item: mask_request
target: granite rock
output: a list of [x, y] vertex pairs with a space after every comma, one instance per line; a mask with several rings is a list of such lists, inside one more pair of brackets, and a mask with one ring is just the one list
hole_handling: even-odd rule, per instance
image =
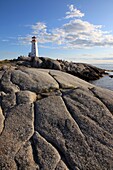
[[0, 106], [0, 135], [4, 127], [4, 118], [5, 120], [2, 109], [1, 108]]
[[[21, 56], [20, 58], [19, 56], [17, 60], [16, 58], [16, 65], [20, 65], [28, 67], [42, 68], [49, 69], [59, 70], [65, 72], [66, 72], [73, 75], [83, 79], [87, 81], [94, 80], [98, 79], [103, 76], [104, 73], [105, 75], [105, 70], [100, 68], [98, 68], [92, 65], [83, 63], [79, 63], [71, 62], [63, 60], [61, 60], [57, 59], [57, 60], [45, 57], [35, 57], [33, 58]], [[13, 65], [13, 61], [11, 61], [12, 63]]]
[[[113, 96], [113, 92], [109, 90], [100, 88], [69, 74], [55, 70], [19, 67], [12, 70], [7, 69], [1, 73], [2, 75], [0, 83], [0, 170], [53, 170], [113, 170]], [[65, 66], [69, 67], [68, 61]], [[80, 69], [84, 69], [82, 64]]]

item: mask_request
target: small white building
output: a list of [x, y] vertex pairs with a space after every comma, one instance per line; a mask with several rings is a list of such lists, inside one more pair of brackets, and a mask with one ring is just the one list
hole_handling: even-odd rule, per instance
[[31, 44], [32, 42], [31, 51], [28, 56], [31, 57], [39, 57], [38, 52], [37, 39], [34, 35], [32, 38]]

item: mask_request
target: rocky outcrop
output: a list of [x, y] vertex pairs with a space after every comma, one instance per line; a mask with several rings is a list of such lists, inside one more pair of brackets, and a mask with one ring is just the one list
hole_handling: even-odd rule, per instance
[[83, 79], [87, 81], [94, 80], [98, 79], [103, 76], [104, 73], [105, 75], [105, 70], [98, 68], [94, 66], [88, 64], [80, 63], [71, 62], [60, 60], [56, 60], [48, 58], [42, 57], [35, 57], [35, 58], [20, 56], [22, 57], [18, 57], [18, 59], [14, 60], [11, 61], [12, 64], [18, 66], [16, 65], [20, 66], [33, 67], [38, 68], [51, 69], [63, 71]]
[[0, 83], [0, 169], [3, 170], [77, 170], [113, 170], [113, 92], [109, 90], [100, 88], [69, 74], [55, 70], [20, 67], [19, 69], [9, 69], [2, 72]]

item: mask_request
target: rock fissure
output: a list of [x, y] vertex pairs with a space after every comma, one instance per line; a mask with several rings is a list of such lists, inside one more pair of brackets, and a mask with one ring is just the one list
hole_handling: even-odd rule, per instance
[[13, 75], [11, 74], [10, 80], [13, 85], [14, 83], [14, 86], [18, 88], [18, 91], [17, 92], [22, 90], [21, 87], [20, 85], [19, 87], [19, 84], [13, 81]]
[[[62, 159], [58, 162], [58, 163], [55, 168], [55, 170], [69, 170], [67, 166], [65, 164]], [[76, 170], [78, 170], [77, 168]]]
[[20, 170], [20, 164], [16, 159], [15, 157], [14, 159], [17, 170]]
[[14, 86], [18, 88], [18, 91], [20, 91], [20, 90], [19, 86], [12, 81], [12, 73], [11, 71], [10, 80], [10, 81]]
[[[70, 109], [68, 109], [68, 107], [64, 97], [63, 98], [63, 94], [62, 93], [62, 98], [65, 105], [67, 109], [70, 114], [70, 115], [79, 128], [79, 132], [80, 130], [82, 137], [83, 135], [84, 140], [89, 148], [90, 149], [92, 148], [90, 147], [84, 134], [81, 129], [80, 125], [79, 124], [77, 120], [76, 122], [74, 115], [73, 117], [73, 113], [72, 115]], [[99, 140], [99, 142], [100, 142], [100, 141]], [[93, 154], [93, 156], [94, 156], [94, 155]]]
[[52, 75], [50, 71], [47, 73], [58, 83], [59, 87], [59, 89], [62, 88], [60, 82], [59, 84], [59, 80], [58, 82], [56, 78], [55, 77], [55, 76]]
[[[95, 124], [98, 128], [99, 126], [99, 129], [103, 130], [103, 129], [100, 125], [98, 121], [97, 122], [96, 118], [92, 117], [93, 116], [86, 114], [88, 115], [83, 115], [84, 119], [86, 117], [88, 119], [92, 122], [94, 123], [92, 124]], [[110, 134], [106, 129], [104, 129], [105, 133]], [[70, 113], [72, 112], [70, 110], [70, 109], [68, 109]], [[81, 106], [76, 106], [79, 108]], [[73, 115], [72, 117], [75, 119]], [[82, 103], [83, 102], [79, 103], [82, 104]], [[64, 100], [65, 102], [65, 99]], [[65, 103], [66, 105], [66, 102]], [[68, 106], [67, 105], [67, 107], [68, 107]], [[90, 110], [89, 109], [89, 111], [90, 111]], [[73, 114], [71, 114], [71, 115], [72, 115]]]
[[[34, 138], [33, 137], [35, 133], [35, 122], [36, 118], [35, 113], [35, 104], [37, 97], [33, 103], [32, 102], [33, 107], [34, 117], [34, 124], [33, 122], [34, 126], [34, 133], [29, 140], [29, 141], [31, 144], [32, 151], [33, 159], [37, 166], [38, 166], [40, 167], [35, 169], [37, 170], [42, 168], [37, 156], [38, 154], [38, 152], [36, 148], [36, 144]], [[18, 166], [18, 161], [17, 164]]]
[[[70, 111], [69, 105], [68, 107], [67, 102], [64, 97], [62, 97], [68, 111], [72, 117], [79, 127], [79, 129], [81, 129], [79, 120], [78, 119], [82, 118], [85, 119], [86, 117], [87, 120], [93, 122], [91, 123], [96, 125], [94, 126], [97, 126], [100, 130], [101, 131], [105, 132], [104, 133], [104, 134], [112, 136], [111, 135], [106, 129], [103, 129], [97, 121], [89, 115], [81, 115], [80, 118], [78, 118], [78, 116], [77, 115], [73, 115], [73, 112], [75, 111], [71, 110]], [[102, 144], [105, 145], [107, 144], [110, 148], [111, 147], [112, 149], [113, 145], [110, 145], [106, 142], [104, 142], [100, 139], [97, 140]], [[83, 133], [82, 131], [81, 133]], [[93, 134], [92, 135], [93, 137]], [[113, 140], [113, 137], [112, 138]]]
[[68, 107], [63, 96], [63, 93], [62, 95], [62, 99], [68, 112], [73, 120], [77, 125], [79, 129], [79, 131], [80, 131], [82, 136], [85, 138], [85, 137], [80, 128], [78, 123], [77, 123], [75, 119], [68, 108]]
[[15, 96], [16, 105], [18, 105], [18, 98], [17, 93], [16, 91]]
[[[61, 97], [68, 112], [73, 120], [77, 125], [81, 134], [83, 137], [86, 143], [90, 150], [90, 147], [86, 139], [86, 138], [80, 128], [79, 125], [74, 118], [71, 113], [69, 109], [68, 108], [68, 107], [63, 96], [62, 90], [62, 86], [61, 85], [57, 80], [55, 77], [56, 76], [51, 75], [50, 71], [49, 73], [55, 80], [59, 85], [59, 88], [61, 89], [59, 89], [61, 93]], [[69, 88], [69, 90], [72, 89], [78, 89], [78, 87], [74, 88]], [[68, 161], [65, 162], [67, 163], [66, 166], [68, 163], [69, 166], [66, 167], [69, 167], [70, 168], [70, 164], [68, 162]], [[54, 142], [52, 145], [54, 146]], [[66, 89], [67, 91], [67, 88]], [[57, 148], [58, 148], [58, 147], [57, 146]]]
[[101, 98], [102, 97], [100, 97], [95, 93], [94, 88], [90, 88], [90, 90], [96, 98], [97, 98], [101, 101], [111, 114], [113, 117], [113, 113], [110, 112], [112, 111], [110, 111], [108, 106], [106, 104]]
[[[60, 156], [62, 160], [68, 168], [69, 170], [73, 170], [68, 161], [64, 153], [63, 154], [63, 150], [62, 152], [57, 145], [53, 142], [50, 140], [49, 139], [48, 137], [47, 137], [42, 133], [38, 131], [39, 134], [49, 143], [56, 149], [54, 150], [58, 150], [57, 151]], [[76, 169], [75, 168], [75, 170], [76, 170]]]
[[[61, 158], [68, 168], [68, 169], [73, 170], [66, 159], [66, 158], [63, 152], [61, 151], [60, 150], [57, 146], [58, 145], [53, 144], [55, 143], [51, 141], [47, 138], [40, 132], [38, 131], [39, 134], [48, 142], [56, 149], [59, 154]], [[35, 142], [33, 139], [33, 136], [30, 141], [31, 141], [31, 143], [33, 151], [33, 156], [35, 163], [37, 163], [41, 168], [41, 166], [37, 157], [35, 156], [38, 154], [36, 149]], [[34, 102], [34, 130], [37, 131], [35, 128], [36, 126], [36, 107]]]
[[[13, 170], [28, 169], [59, 170], [66, 165], [68, 169], [72, 170], [79, 169], [100, 170], [113, 169], [113, 157], [112, 153], [113, 149], [112, 127], [113, 127], [112, 117], [113, 103], [112, 101], [113, 93], [89, 84], [77, 78], [65, 73], [58, 71], [27, 68], [22, 72], [19, 68], [10, 74], [6, 70], [2, 77], [1, 86], [4, 92], [6, 92], [0, 100], [1, 106], [1, 114], [0, 121], [3, 122], [3, 130], [0, 125], [1, 132], [0, 141], [0, 168], [8, 168]], [[8, 113], [5, 120], [1, 119], [2, 115], [6, 115]], [[17, 87], [22, 87], [21, 90]]]
[[[5, 103], [5, 101], [4, 101], [4, 104], [3, 104], [3, 96], [1, 97], [1, 110], [2, 110], [2, 113], [4, 117], [4, 122], [3, 122], [3, 129], [2, 129], [1, 136], [5, 128], [5, 121], [6, 121], [8, 115], [8, 112], [10, 109], [16, 106], [16, 103], [14, 105], [11, 106], [8, 106], [9, 102], [8, 102], [8, 99], [7, 96], [11, 95], [10, 93], [7, 93], [5, 96], [6, 98], [5, 100], [6, 100], [6, 103]], [[15, 96], [17, 95], [14, 93]], [[4, 107], [4, 106], [6, 106]], [[7, 104], [6, 104], [7, 103]], [[6, 108], [5, 108], [6, 107]]]
[[43, 93], [44, 92], [40, 93], [37, 93], [37, 100], [40, 100], [46, 98], [50, 96], [61, 96], [60, 89], [51, 89], [47, 92]]
[[35, 163], [39, 166], [40, 170], [42, 168], [38, 158], [38, 152], [36, 148], [36, 144], [34, 138], [33, 140], [33, 135], [30, 140], [31, 145], [32, 149], [33, 158]]

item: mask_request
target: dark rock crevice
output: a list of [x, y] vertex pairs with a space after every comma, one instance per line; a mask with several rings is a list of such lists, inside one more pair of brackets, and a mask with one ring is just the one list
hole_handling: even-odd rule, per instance
[[60, 83], [58, 82], [60, 81], [56, 81], [58, 80], [54, 77], [56, 76], [53, 76], [50, 72], [50, 70], [48, 74], [58, 83], [59, 87], [60, 90], [62, 87]]
[[[95, 158], [96, 158], [101, 167], [103, 170], [103, 166], [102, 163], [99, 163], [100, 161], [100, 159], [98, 153], [99, 152], [101, 158], [101, 156], [102, 156], [104, 160], [105, 162], [107, 157], [107, 156], [109, 152], [112, 152], [113, 147], [112, 142], [113, 138], [111, 134], [107, 131], [103, 129], [101, 128], [103, 127], [98, 126], [93, 122], [92, 121], [87, 119], [87, 116], [79, 115], [79, 113], [75, 115], [73, 115], [74, 110], [71, 110], [68, 104], [67, 106], [70, 112], [74, 117], [75, 120], [76, 118], [76, 121], [85, 137], [85, 141], [86, 140], [91, 151]], [[99, 151], [102, 149], [103, 148], [106, 150], [103, 152]], [[96, 143], [95, 145], [95, 142], [93, 147], [93, 144], [94, 140]], [[96, 151], [97, 149], [98, 151], [98, 152]], [[98, 143], [98, 148], [97, 146]], [[85, 120], [86, 118], [86, 122]], [[89, 127], [88, 125], [89, 123]], [[97, 131], [96, 129], [97, 127]], [[94, 129], [96, 130], [93, 130]]]
[[79, 128], [79, 130], [84, 138], [85, 138], [85, 137], [80, 128], [78, 123], [77, 123], [75, 119], [68, 108], [67, 104], [66, 104], [64, 96], [63, 98], [63, 93], [62, 95], [62, 99], [65, 105], [68, 112], [73, 120], [77, 125]]
[[[113, 94], [112, 92], [85, 83], [81, 80], [65, 73], [54, 71], [50, 71], [48, 76], [48, 70], [29, 69], [25, 68], [27, 78], [31, 75], [33, 81], [35, 81], [39, 85], [35, 87], [36, 92], [32, 91], [32, 80], [29, 87], [25, 79], [23, 86], [25, 82], [25, 89], [21, 90], [19, 88], [15, 88], [16, 84], [16, 78], [13, 85], [12, 78], [8, 75], [3, 75], [7, 77], [2, 77], [3, 82], [1, 90], [5, 89], [3, 93], [4, 97], [1, 96], [0, 100], [2, 113], [5, 115], [8, 112], [0, 138], [1, 148], [0, 150], [1, 154], [1, 162], [0, 169], [3, 162], [4, 163], [4, 167], [9, 166], [8, 168], [13, 170], [17, 169], [18, 170], [26, 168], [38, 170], [46, 167], [46, 164], [52, 170], [58, 170], [61, 165], [59, 162], [63, 162], [67, 166], [69, 170], [87, 169], [94, 170], [100, 169], [104, 170], [109, 169], [113, 169], [112, 157], [113, 145], [112, 129], [113, 125], [112, 116], [113, 104], [112, 100]], [[73, 86], [68, 86], [68, 84], [71, 80], [75, 81], [75, 84], [71, 82]], [[40, 86], [40, 87], [40, 89], [47, 89], [45, 91], [36, 89], [36, 88]], [[19, 70], [20, 74], [23, 73]], [[4, 100], [4, 106], [3, 103], [3, 98]]]
[[[76, 123], [75, 119], [73, 117], [68, 109], [67, 105], [66, 104], [65, 100], [63, 96], [62, 90], [60, 90], [62, 99], [64, 103], [64, 105], [65, 105], [67, 110], [69, 113], [71, 117], [74, 121]], [[49, 73], [55, 80], [59, 85], [60, 89], [61, 87], [61, 86], [59, 82], [55, 79], [55, 76], [52, 76], [50, 72]], [[70, 88], [70, 90], [71, 90], [71, 89]], [[78, 125], [78, 124], [77, 123], [77, 125]], [[82, 133], [82, 132], [81, 131], [81, 133]], [[84, 135], [83, 134], [83, 136], [84, 136]]]
[[[84, 139], [87, 144], [88, 147], [90, 148], [90, 147], [86, 139], [86, 138], [81, 130], [81, 129], [78, 123], [73, 116], [68, 108], [68, 107], [65, 100], [64, 96], [63, 96], [61, 84], [59, 83], [55, 77], [56, 76], [51, 75], [50, 71], [49, 73], [55, 80], [59, 85], [60, 90], [62, 99], [67, 110], [73, 120], [77, 125], [79, 129], [79, 131], [80, 131], [82, 136], [83, 136]], [[70, 89], [69, 87], [69, 90], [75, 89], [74, 88]], [[76, 89], [79, 89], [77, 88], [79, 87], [75, 88]], [[67, 90], [67, 89], [66, 88], [66, 90]], [[68, 162], [68, 164], [69, 164], [69, 163]]]
[[[87, 137], [87, 133], [84, 131], [87, 129], [82, 128], [81, 123], [80, 121], [79, 123], [79, 119], [77, 116], [76, 119], [74, 115], [73, 117], [73, 114], [67, 104], [65, 100], [65, 98], [63, 99], [68, 111], [75, 122], [78, 126], [80, 131], [84, 138], [84, 142], [85, 141], [87, 145], [89, 150], [90, 150], [92, 159], [95, 159], [98, 163], [99, 165], [99, 162], [97, 158], [93, 152], [92, 153], [92, 148], [91, 148], [89, 140], [88, 142], [89, 139]], [[113, 146], [109, 145], [109, 143], [103, 141], [103, 139], [101, 139], [97, 138], [97, 141], [102, 145], [105, 147], [108, 147], [112, 149]], [[95, 136], [94, 138], [93, 134], [91, 135], [90, 133], [90, 135], [94, 140]], [[83, 126], [84, 128], [84, 125]]]
[[[60, 160], [56, 166], [54, 170], [69, 170], [67, 166], [65, 164], [61, 158]], [[80, 170], [78, 169], [76, 168], [76, 170]]]
[[16, 83], [15, 85], [13, 81], [12, 80], [12, 73], [11, 71], [10, 80], [11, 84], [15, 86], [18, 90], [16, 91], [20, 91], [20, 89], [18, 85]]
[[[21, 85], [21, 81], [23, 80], [18, 80], [20, 81], [16, 83], [15, 80], [15, 78], [12, 73], [11, 76], [10, 80], [12, 83], [13, 84], [18, 87], [20, 91], [23, 90], [24, 90]], [[18, 71], [22, 72], [27, 75], [23, 70], [23, 68]], [[19, 75], [17, 75], [18, 77], [19, 79]], [[24, 76], [23, 79], [24, 81]]]
[[15, 164], [17, 168], [17, 170], [20, 170], [20, 164], [17, 159], [16, 161], [16, 158], [14, 158]]
[[[73, 170], [67, 160], [67, 157], [66, 159], [64, 152], [63, 154], [63, 150], [62, 152], [57, 145], [56, 143], [55, 145], [55, 143], [50, 140], [52, 139], [50, 139], [40, 131], [41, 132], [38, 131], [39, 134], [49, 143], [56, 149], [64, 163], [65, 163], [69, 170]], [[30, 141], [31, 141], [31, 144], [33, 149], [33, 153], [34, 161], [38, 164], [40, 165], [38, 166], [42, 166], [39, 164], [39, 161], [37, 157], [36, 159], [37, 152], [34, 139], [33, 140], [33, 136]], [[37, 131], [35, 127], [36, 127], [36, 106], [34, 102], [34, 130]]]
[[102, 97], [98, 97], [100, 96], [94, 91], [94, 88], [90, 88], [90, 90], [96, 98], [98, 98], [108, 110], [111, 114], [112, 116], [113, 114], [113, 112], [111, 113], [110, 106], [107, 106], [105, 102], [100, 98]]
[[63, 150], [62, 152], [57, 145], [56, 146], [55, 142], [51, 141], [51, 139], [50, 139], [44, 134], [40, 131], [41, 132], [38, 131], [39, 134], [49, 143], [56, 149], [54, 150], [58, 150], [57, 151], [60, 156], [62, 160], [68, 168], [70, 170], [75, 170], [77, 169], [73, 169], [69, 163], [69, 162], [66, 157], [64, 153], [63, 154]]
[[[74, 114], [75, 110], [69, 106], [68, 102], [67, 104], [67, 99], [66, 101], [64, 94], [63, 97], [62, 97], [66, 106], [68, 111], [72, 117], [79, 127], [79, 128], [81, 131], [81, 132], [84, 136], [86, 139], [85, 134], [85, 130], [84, 126], [85, 128], [84, 124], [82, 127], [82, 121], [80, 120], [84, 120], [85, 122], [85, 119], [87, 124], [87, 121], [91, 123], [94, 127], [98, 128], [99, 132], [102, 132], [104, 137], [105, 137], [105, 141], [104, 142], [101, 138], [97, 137], [98, 142], [99, 142], [103, 145], [107, 146], [111, 148], [113, 148], [113, 145], [109, 144], [109, 141], [108, 140], [106, 141], [107, 138], [112, 139], [113, 139], [113, 138], [110, 132], [109, 132], [101, 126], [100, 126], [99, 122], [95, 121], [97, 120], [95, 119], [89, 115], [82, 115], [82, 114], [78, 112], [77, 114]], [[95, 134], [91, 133], [93, 134], [89, 134], [94, 138], [95, 138]], [[77, 107], [79, 108], [78, 105]]]
[[[67, 106], [64, 97], [63, 96], [62, 90], [59, 91], [61, 92], [61, 96], [65, 106], [66, 106], [66, 108], [69, 113], [71, 117], [78, 126], [79, 127], [79, 126], [70, 112]], [[52, 75], [51, 74], [49, 71], [49, 73], [55, 80], [59, 84], [59, 88], [62, 88], [59, 82], [55, 79], [55, 76]], [[84, 136], [82, 133], [82, 132], [81, 133]], [[70, 89], [70, 90], [72, 90]], [[79, 129], [80, 129], [80, 128]], [[81, 130], [80, 130], [81, 131]]]
[[31, 146], [32, 148], [32, 152], [34, 161], [39, 167], [40, 170], [42, 168], [37, 155], [38, 155], [38, 152], [36, 148], [36, 141], [33, 137], [33, 135], [30, 139]]
[[87, 144], [88, 147], [90, 148], [90, 147], [87, 141], [85, 136], [80, 127], [79, 123], [75, 118], [68, 107], [64, 97], [62, 93], [62, 99], [66, 107], [66, 108], [68, 111], [71, 117], [77, 125], [79, 129], [79, 131], [80, 131], [82, 136], [83, 136], [84, 139]]

